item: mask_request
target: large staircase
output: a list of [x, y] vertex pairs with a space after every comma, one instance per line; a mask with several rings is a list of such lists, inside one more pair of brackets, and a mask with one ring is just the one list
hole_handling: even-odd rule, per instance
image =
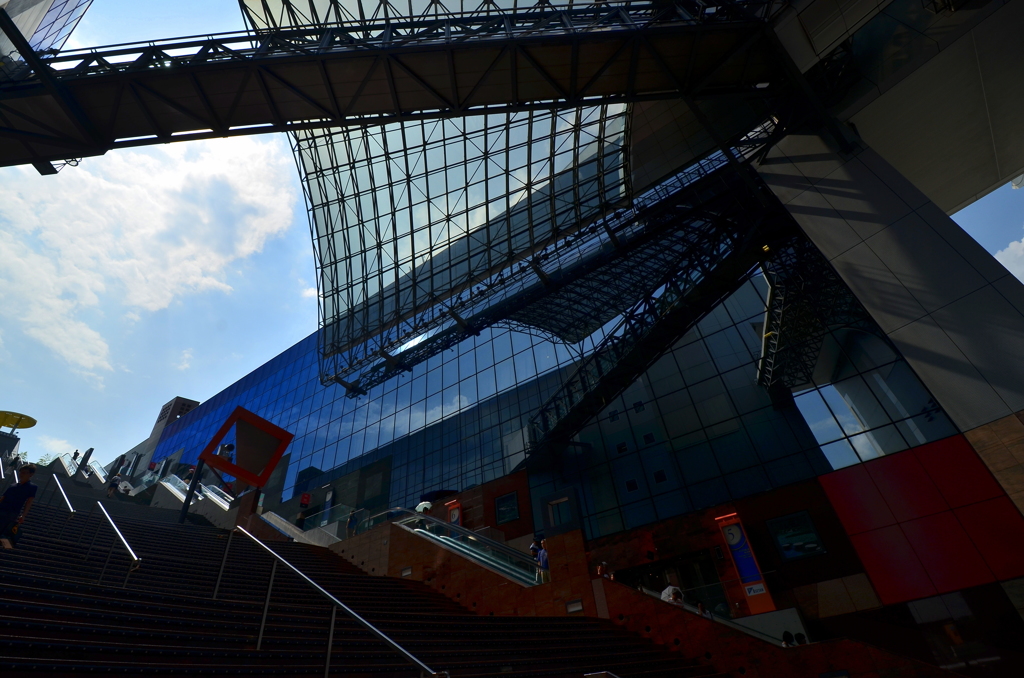
[[[145, 520], [145, 509], [134, 518], [114, 517], [117, 527], [140, 560], [137, 566], [101, 511], [70, 513], [64, 507], [34, 506], [17, 549], [0, 552], [0, 676], [76, 675], [80, 673], [165, 676], [246, 675], [324, 676], [332, 604], [285, 565], [277, 564], [260, 650], [256, 650], [274, 559], [262, 546], [237, 532], [229, 539], [228, 531], [195, 525], [173, 525]], [[367, 575], [324, 548], [289, 542], [273, 542], [266, 545], [435, 671], [457, 676], [579, 676], [605, 670], [623, 677], [680, 677], [713, 675], [712, 669], [687, 664], [678, 656], [602, 620], [583, 618], [513, 618], [476, 615], [416, 582]], [[418, 676], [421, 670], [339, 609], [335, 622], [329, 676]]]

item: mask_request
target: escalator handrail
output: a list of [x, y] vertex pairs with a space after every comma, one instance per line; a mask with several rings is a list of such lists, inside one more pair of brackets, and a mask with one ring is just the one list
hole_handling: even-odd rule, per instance
[[[531, 571], [522, 570], [517, 568], [513, 565], [499, 560], [491, 560], [488, 564], [493, 568], [501, 571], [515, 578], [525, 581], [532, 581], [531, 576], [536, 572], [536, 563], [532, 563]], [[448, 545], [462, 553], [478, 558], [481, 556], [479, 552], [452, 538], [439, 535], [435, 535], [421, 528], [416, 528], [414, 532], [421, 532], [436, 540], [440, 540], [442, 544]]]
[[401, 507], [395, 507], [374, 515], [363, 522], [368, 522], [380, 516], [395, 513], [408, 514], [400, 519], [392, 522], [400, 522], [411, 518], [422, 519], [429, 523], [443, 527], [470, 538], [481, 542], [494, 550], [520, 560], [533, 561], [532, 557], [528, 554], [455, 524], [444, 521], [429, 515]]

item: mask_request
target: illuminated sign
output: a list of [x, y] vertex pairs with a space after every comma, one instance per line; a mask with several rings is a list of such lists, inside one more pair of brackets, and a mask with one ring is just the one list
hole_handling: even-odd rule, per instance
[[765, 584], [757, 561], [749, 542], [741, 521], [735, 513], [716, 518], [729, 549], [729, 553], [736, 568], [751, 613], [756, 614], [772, 611], [776, 609]]

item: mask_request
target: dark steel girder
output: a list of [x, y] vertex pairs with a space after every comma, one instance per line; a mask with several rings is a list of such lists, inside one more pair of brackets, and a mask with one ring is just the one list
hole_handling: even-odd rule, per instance
[[31, 60], [37, 67], [28, 78], [0, 83], [0, 167], [102, 154], [111, 149], [177, 141], [522, 110], [548, 110], [602, 103], [712, 97], [761, 98], [767, 93], [759, 84], [781, 82], [784, 67], [763, 20], [743, 17], [686, 18], [656, 5], [609, 9], [596, 5], [584, 9], [515, 12], [501, 18], [469, 17], [439, 20], [394, 20], [380, 26], [333, 26], [102, 48]]
[[758, 369], [758, 383], [771, 392], [778, 386], [794, 391], [816, 386], [815, 372], [826, 336], [838, 330], [852, 329], [874, 335], [882, 342], [889, 342], [863, 306], [821, 253], [803, 236], [796, 236], [791, 241], [776, 249], [763, 267], [770, 286], [762, 351]]
[[781, 239], [789, 237], [794, 228], [793, 220], [776, 207], [764, 211], [748, 207], [757, 223], [748, 223], [746, 232], [737, 232], [726, 237], [734, 240], [732, 248], [723, 256], [715, 257], [698, 282], [691, 282], [692, 271], [680, 271], [675, 280], [670, 280], [660, 296], [648, 298], [624, 316], [619, 329], [613, 331], [595, 350], [578, 364], [576, 370], [538, 411], [531, 420], [535, 437], [531, 456], [543, 464], [554, 458], [537, 452], [557, 453], [605, 405], [637, 379], [681, 337], [741, 285], [765, 257], [765, 246], [769, 250]]
[[[735, 184], [740, 183], [733, 172], [721, 169], [681, 188], [650, 206], [610, 217], [592, 226], [590, 230], [607, 230], [611, 240], [617, 239], [608, 222], [613, 222], [620, 233], [633, 230], [638, 222], [645, 224], [644, 229], [616, 247], [600, 249], [595, 255], [567, 267], [543, 258], [551, 272], [544, 271], [539, 259], [530, 260], [530, 267], [537, 275], [538, 281], [475, 314], [463, 318], [452, 311], [455, 324], [398, 355], [395, 363], [381, 362], [350, 379], [363, 391], [384, 382], [399, 372], [455, 345], [484, 328], [499, 325], [506, 321], [544, 331], [537, 322], [527, 322], [525, 318], [545, 313], [541, 308], [564, 295], [591, 295], [590, 303], [564, 312], [562, 322], [579, 323], [584, 337], [590, 334], [599, 326], [630, 307], [657, 285], [646, 262], [640, 262], [637, 255], [646, 250], [658, 250], [672, 268], [679, 268], [701, 246], [688, 240], [700, 240], [692, 226], [692, 221], [713, 219], [715, 214], [727, 212], [735, 201]], [[590, 285], [603, 286], [602, 275], [633, 279], [616, 281], [628, 289], [616, 289], [613, 295], [609, 286], [588, 291], [588, 278], [597, 278]], [[707, 223], [702, 230], [714, 232], [719, 228]], [[358, 394], [351, 385], [346, 387], [350, 394]], [[327, 377], [336, 382], [339, 374]], [[557, 309], [547, 309], [547, 313], [558, 313]]]

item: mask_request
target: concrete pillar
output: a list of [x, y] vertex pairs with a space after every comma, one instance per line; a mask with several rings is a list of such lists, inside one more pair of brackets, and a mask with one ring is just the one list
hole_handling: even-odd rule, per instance
[[1024, 409], [1024, 286], [941, 210], [876, 153], [863, 145], [845, 156], [819, 135], [812, 133], [787, 135], [758, 168], [761, 176], [885, 332], [961, 431], [968, 431]]

